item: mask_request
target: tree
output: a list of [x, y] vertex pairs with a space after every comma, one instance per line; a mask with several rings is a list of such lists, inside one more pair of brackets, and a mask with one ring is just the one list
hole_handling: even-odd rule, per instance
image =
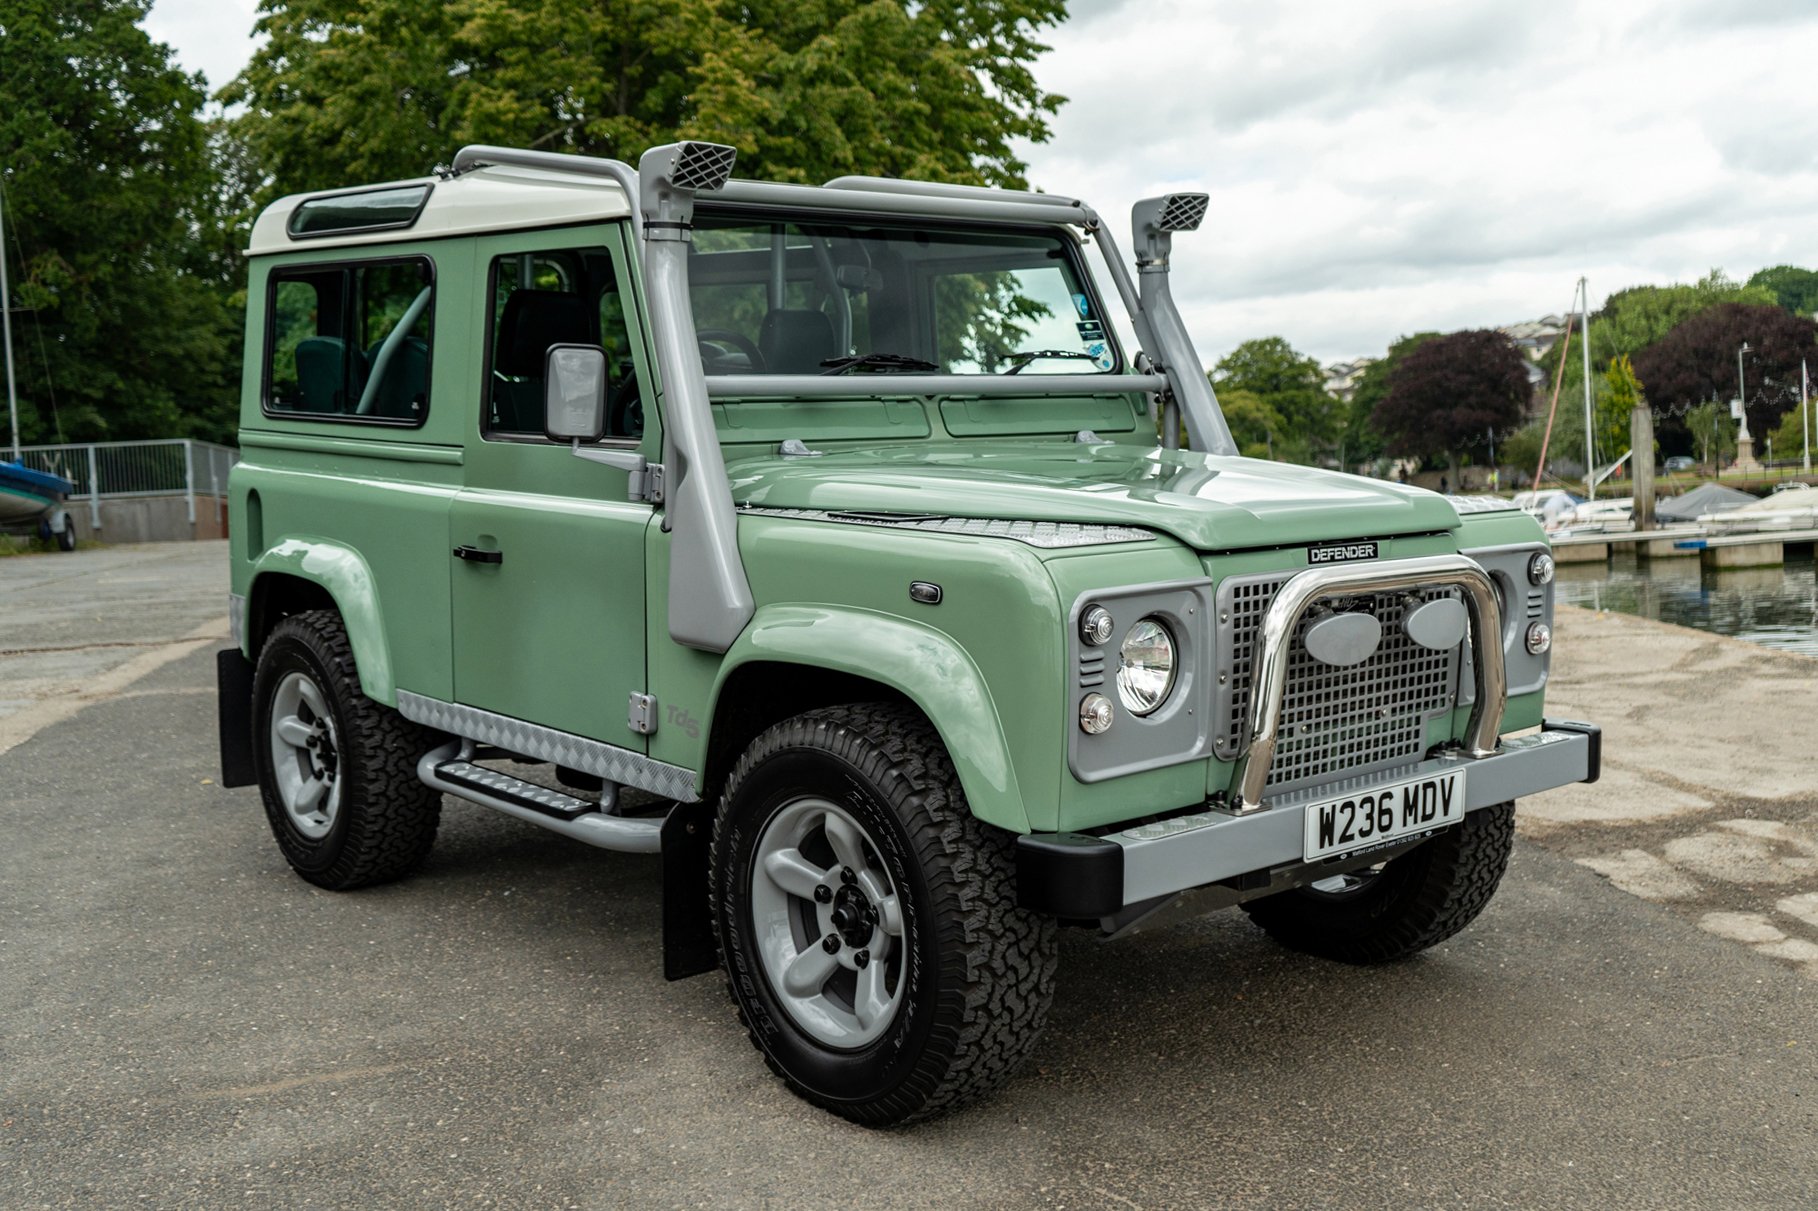
[[1700, 462], [1712, 463], [1714, 453], [1718, 457], [1733, 455], [1735, 450], [1736, 425], [1727, 407], [1712, 401], [1690, 407], [1684, 415], [1685, 429], [1700, 452]]
[[1370, 421], [1376, 409], [1387, 396], [1389, 376], [1410, 351], [1426, 341], [1440, 335], [1435, 332], [1421, 332], [1408, 336], [1402, 336], [1390, 345], [1385, 355], [1365, 368], [1350, 402], [1345, 411], [1343, 433], [1340, 440], [1345, 452], [1344, 463], [1353, 464], [1381, 457], [1386, 440]]
[[1219, 393], [1219, 405], [1243, 457], [1274, 459], [1275, 445], [1285, 426], [1283, 418], [1271, 408], [1254, 392], [1239, 388]]
[[1490, 431], [1513, 429], [1519, 422], [1530, 391], [1526, 359], [1508, 338], [1495, 330], [1477, 330], [1430, 338], [1408, 351], [1388, 378], [1388, 393], [1372, 414], [1372, 423], [1387, 437], [1390, 454], [1417, 456], [1444, 455], [1451, 469], [1451, 483], [1456, 484], [1459, 456], [1465, 449], [1484, 443]]
[[1749, 278], [1748, 286], [1763, 287], [1772, 292], [1779, 306], [1796, 316], [1813, 317], [1818, 308], [1818, 273], [1788, 265], [1782, 265], [1759, 270]]
[[[1756, 305], [1775, 303], [1773, 291], [1762, 285], [1740, 285], [1715, 268], [1692, 285], [1639, 286], [1617, 291], [1606, 298], [1604, 306], [1590, 317], [1590, 349], [1593, 365], [1605, 367], [1612, 356], [1632, 355], [1661, 339], [1678, 324], [1714, 306], [1729, 302]], [[1567, 349], [1564, 341], [1558, 342], [1538, 361], [1548, 383], [1552, 383], [1562, 355], [1566, 362], [1559, 403], [1563, 413], [1566, 399], [1583, 399], [1583, 359], [1580, 328]], [[1677, 415], [1667, 415], [1657, 426], [1657, 437], [1669, 452], [1688, 450], [1690, 441]], [[1592, 385], [1594, 404], [1604, 375], [1595, 372]]]
[[282, 192], [420, 175], [449, 162], [463, 143], [492, 143], [635, 160], [646, 148], [683, 136], [738, 146], [740, 175], [811, 183], [848, 172], [1022, 187], [1025, 165], [1014, 153], [1013, 140], [1045, 141], [1046, 119], [1065, 99], [1039, 90], [1028, 65], [1043, 50], [1034, 33], [1064, 18], [1064, 0], [937, 0], [913, 5], [901, 0], [752, 0], [736, 6], [713, 0], [605, 0], [582, 6], [548, 0], [263, 0], [258, 29], [270, 38], [221, 98], [247, 108], [234, 127], [268, 177], [261, 201]]
[[226, 435], [234, 426], [239, 318], [228, 295], [240, 267], [223, 254], [220, 181], [211, 166], [202, 79], [175, 68], [169, 48], [152, 42], [139, 26], [147, 7], [131, 0], [0, 0], [0, 184], [4, 197], [23, 441]]
[[1818, 322], [1794, 316], [1776, 306], [1724, 303], [1694, 315], [1634, 356], [1634, 367], [1654, 408], [1682, 415], [1687, 408], [1707, 400], [1728, 401], [1737, 391], [1737, 353], [1745, 341], [1752, 347], [1744, 357], [1745, 401], [1751, 433], [1765, 435], [1798, 400], [1800, 363], [1814, 358]]
[[1634, 408], [1642, 402], [1642, 384], [1638, 380], [1628, 354], [1611, 358], [1608, 369], [1602, 377], [1604, 389], [1594, 397], [1597, 449], [1608, 457], [1615, 457], [1615, 451], [1629, 447], [1632, 440], [1632, 416]]
[[1218, 362], [1211, 377], [1222, 398], [1227, 391], [1244, 391], [1253, 394], [1263, 407], [1278, 418], [1280, 427], [1274, 431], [1274, 456], [1307, 464], [1335, 438], [1339, 422], [1339, 402], [1323, 390], [1324, 374], [1317, 361], [1296, 352], [1284, 338], [1272, 337], [1245, 341]]

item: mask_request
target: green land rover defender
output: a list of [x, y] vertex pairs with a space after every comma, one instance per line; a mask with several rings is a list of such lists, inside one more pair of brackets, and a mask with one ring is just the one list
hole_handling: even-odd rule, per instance
[[[1094, 210], [1067, 197], [853, 176], [816, 187], [732, 179], [732, 148], [681, 142], [624, 162], [473, 146], [437, 177], [283, 199], [262, 213], [253, 233], [239, 463], [231, 478], [233, 649], [219, 661], [223, 780], [258, 787], [280, 849], [301, 877], [342, 890], [406, 875], [429, 851], [449, 794], [603, 849], [661, 856], [665, 973], [671, 980], [720, 969], [755, 1047], [796, 1093], [857, 1123], [892, 1125], [949, 1108], [1008, 1079], [1043, 1030], [1063, 926], [1115, 939], [1234, 904], [1283, 945], [1345, 963], [1391, 962], [1453, 935], [1483, 910], [1508, 862], [1516, 797], [1599, 775], [1598, 728], [1544, 718], [1554, 567], [1539, 525], [1507, 504], [1239, 456], [1168, 288], [1171, 235], [1200, 225], [1206, 195], [1169, 194], [1133, 208], [1134, 274]], [[1123, 307], [1141, 352], [1121, 347], [1107, 304]], [[1102, 296], [1086, 256], [1091, 242], [1117, 298]]]

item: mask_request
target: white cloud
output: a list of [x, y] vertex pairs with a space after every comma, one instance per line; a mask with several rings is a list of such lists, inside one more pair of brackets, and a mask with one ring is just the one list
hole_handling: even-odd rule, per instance
[[211, 94], [228, 84], [246, 64], [254, 50], [253, 28], [257, 15], [257, 0], [156, 0], [143, 25], [154, 41], [166, 43], [174, 49], [178, 63], [188, 72], [203, 72]]
[[1259, 4], [1097, 0], [1048, 37], [1055, 49], [1037, 66], [1043, 85], [1069, 96], [1049, 144], [1024, 149], [1041, 188], [1083, 196], [1121, 223], [1134, 199], [1170, 189], [1205, 189], [1213, 200], [1202, 231], [1175, 239], [1175, 295], [1208, 362], [1247, 337], [1280, 334], [1323, 360], [1379, 352], [1400, 333], [1502, 324], [1564, 309], [1578, 274], [1589, 275], [1593, 302], [1626, 285], [1691, 279], [1720, 264], [1739, 276], [1779, 261], [1818, 266], [1818, 94], [1808, 70], [1818, 43], [1818, 8], [1776, 0], [1642, 3]]
[[[1564, 309], [1578, 274], [1589, 275], [1593, 301], [1630, 284], [1692, 279], [1720, 265], [1739, 277], [1774, 262], [1818, 266], [1818, 87], [1809, 69], [1818, 52], [1818, 8], [1803, 0], [1637, 0], [1415, 3], [1078, 0], [1036, 70], [1044, 87], [1068, 96], [1050, 143], [1023, 149], [1041, 188], [1085, 197], [1125, 233], [1130, 203], [1166, 189], [1205, 189], [1213, 201], [1202, 231], [1176, 238], [1175, 293], [1208, 362], [1245, 338], [1280, 334], [1323, 361], [1377, 352], [1402, 333], [1498, 325]], [[219, 89], [250, 57], [256, 0], [158, 0], [145, 25]]]

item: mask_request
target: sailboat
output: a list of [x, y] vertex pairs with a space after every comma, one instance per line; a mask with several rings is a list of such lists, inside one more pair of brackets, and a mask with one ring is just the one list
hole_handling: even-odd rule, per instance
[[0, 533], [35, 535], [47, 538], [54, 537], [60, 550], [69, 551], [75, 549], [75, 530], [70, 516], [60, 507], [76, 485], [62, 477], [25, 467], [21, 454], [10, 317], [11, 303], [5, 268], [4, 219], [0, 215], [0, 340], [3, 338], [12, 442], [12, 462], [0, 461]]

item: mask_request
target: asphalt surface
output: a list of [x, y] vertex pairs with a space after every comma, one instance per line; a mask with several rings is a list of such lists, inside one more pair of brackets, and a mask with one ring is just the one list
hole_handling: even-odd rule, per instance
[[349, 895], [320, 892], [289, 873], [272, 842], [254, 791], [217, 786], [210, 643], [67, 715], [0, 754], [0, 1201], [2, 1207], [1049, 1208], [1793, 1208], [1818, 1203], [1817, 982], [1525, 840], [1500, 893], [1478, 924], [1412, 962], [1359, 970], [1283, 952], [1233, 911], [1112, 946], [1068, 934], [1051, 1025], [1029, 1067], [992, 1099], [929, 1124], [883, 1133], [855, 1128], [797, 1101], [774, 1080], [742, 1035], [718, 977], [662, 982], [656, 859], [604, 854], [451, 798], [431, 860], [410, 880]]

